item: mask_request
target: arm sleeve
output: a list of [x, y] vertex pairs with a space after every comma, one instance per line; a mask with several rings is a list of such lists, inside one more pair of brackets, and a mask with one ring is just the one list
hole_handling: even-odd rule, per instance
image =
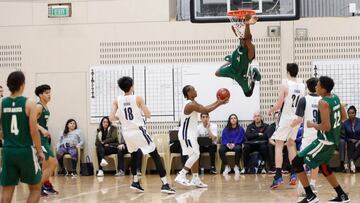
[[83, 146], [84, 144], [84, 140], [82, 131], [79, 129], [78, 136], [79, 145]]
[[234, 144], [243, 144], [245, 141], [245, 132], [244, 127], [243, 129], [240, 125], [239, 130], [237, 134], [238, 138], [237, 136], [236, 143]]
[[304, 117], [306, 104], [306, 101], [305, 97], [302, 97], [299, 101], [296, 111], [296, 113], [295, 114], [300, 117]]
[[117, 128], [115, 126], [111, 126], [108, 133], [110, 136], [107, 137], [104, 141], [104, 143], [108, 144], [113, 143], [118, 143], [118, 136], [117, 138], [118, 133]]
[[99, 133], [98, 131], [96, 134], [95, 146], [99, 146], [101, 143], [99, 139], [99, 135], [98, 137]]
[[228, 133], [226, 128], [224, 128], [222, 132], [222, 136], [221, 140], [222, 140], [221, 144], [225, 145], [229, 143], [228, 137]]
[[210, 129], [212, 133], [214, 136], [218, 136], [217, 129], [217, 125], [218, 124], [212, 123], [210, 127]]

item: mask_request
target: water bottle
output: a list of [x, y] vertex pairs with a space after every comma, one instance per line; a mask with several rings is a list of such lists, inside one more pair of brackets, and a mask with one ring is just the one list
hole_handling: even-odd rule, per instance
[[204, 176], [204, 169], [205, 168], [201, 167], [201, 174], [200, 172], [201, 176]]

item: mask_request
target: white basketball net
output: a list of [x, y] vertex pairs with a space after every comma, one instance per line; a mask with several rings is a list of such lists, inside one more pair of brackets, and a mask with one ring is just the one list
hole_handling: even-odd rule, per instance
[[245, 20], [243, 19], [238, 18], [240, 17], [234, 16], [228, 16], [229, 19], [231, 23], [232, 23], [236, 33], [237, 37], [243, 39], [245, 34]]

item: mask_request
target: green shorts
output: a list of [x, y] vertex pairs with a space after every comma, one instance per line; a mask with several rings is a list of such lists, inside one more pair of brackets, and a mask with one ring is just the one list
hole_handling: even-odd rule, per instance
[[42, 137], [41, 140], [41, 144], [42, 144], [45, 157], [45, 160], [47, 160], [50, 158], [48, 157], [53, 157], [53, 158], [55, 157], [50, 145], [48, 141], [48, 138], [45, 137], [45, 140], [44, 137]]
[[[244, 92], [245, 93], [251, 91], [251, 87], [249, 85], [249, 80], [240, 73], [245, 71], [239, 70], [236, 68], [231, 64], [227, 64], [219, 69], [218, 74], [219, 72], [219, 76], [224, 77], [228, 77], [233, 79], [240, 85]], [[247, 71], [246, 69], [245, 73], [245, 75]]]
[[313, 169], [321, 165], [322, 164], [328, 164], [328, 163], [332, 157], [337, 147], [335, 144], [330, 144], [332, 145], [325, 144], [318, 139], [316, 139], [307, 147], [298, 153], [298, 156], [304, 158], [304, 161], [309, 167]]
[[24, 148], [2, 148], [2, 171], [0, 179], [0, 185], [5, 186], [13, 186], [18, 185], [19, 181], [32, 185], [38, 184], [41, 180], [42, 174], [36, 155], [35, 149], [31, 147]]

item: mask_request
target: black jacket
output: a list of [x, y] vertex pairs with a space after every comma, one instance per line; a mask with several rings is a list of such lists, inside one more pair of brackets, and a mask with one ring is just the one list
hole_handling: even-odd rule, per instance
[[[262, 121], [260, 128], [255, 125], [255, 122], [253, 122], [247, 126], [246, 133], [246, 140], [251, 142], [253, 141], [268, 140], [268, 138], [265, 133], [266, 130], [268, 126], [268, 124], [267, 124]], [[263, 133], [263, 135], [259, 135], [259, 133]]]

